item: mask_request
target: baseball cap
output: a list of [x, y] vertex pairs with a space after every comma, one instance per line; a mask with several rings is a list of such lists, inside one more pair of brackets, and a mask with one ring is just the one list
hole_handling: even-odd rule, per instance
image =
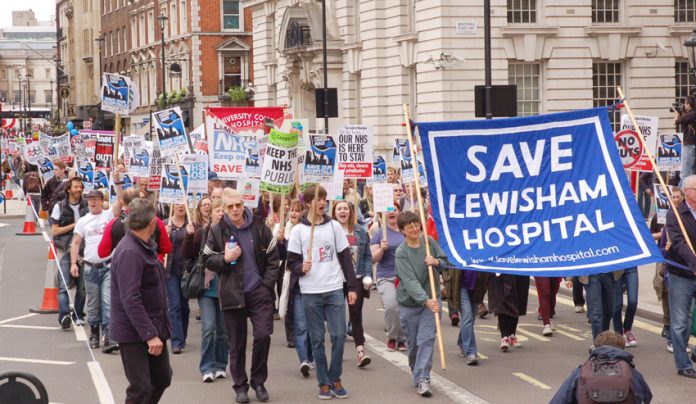
[[95, 190], [93, 190], [88, 193], [86, 198], [88, 199], [96, 197], [102, 199], [102, 200], [104, 199], [104, 195], [101, 191]]

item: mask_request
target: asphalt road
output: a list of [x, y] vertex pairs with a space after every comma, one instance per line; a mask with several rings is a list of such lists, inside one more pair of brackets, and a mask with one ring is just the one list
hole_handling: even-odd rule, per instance
[[[0, 228], [0, 372], [11, 369], [28, 371], [38, 376], [46, 386], [51, 403], [103, 403], [124, 402], [126, 383], [119, 356], [89, 350], [82, 332], [59, 330], [56, 315], [31, 315], [28, 309], [40, 306], [43, 290], [48, 245], [42, 237], [18, 237], [13, 234], [21, 228], [22, 220], [4, 220], [0, 217], [0, 223], [10, 224]], [[529, 315], [521, 319], [518, 333], [523, 346], [508, 353], [498, 351], [499, 336], [494, 317], [476, 321], [476, 335], [481, 359], [477, 367], [466, 366], [456, 347], [457, 331], [446, 318], [442, 321], [447, 369], [442, 371], [437, 351], [434, 358], [432, 403], [467, 402], [514, 403], [519, 402], [546, 403], [570, 372], [586, 360], [591, 338], [585, 315], [573, 313], [571, 300], [559, 295], [556, 320], [558, 332], [552, 337], [541, 337], [541, 324], [536, 319], [536, 296], [531, 289]], [[386, 351], [380, 297], [375, 292], [364, 307], [365, 330], [368, 335], [368, 352], [374, 361], [365, 369], [356, 368], [354, 344], [350, 338], [346, 341], [343, 381], [352, 401], [374, 403], [415, 403], [423, 401], [411, 386], [404, 353]], [[666, 351], [664, 338], [660, 338], [661, 324], [638, 318], [634, 327], [640, 346], [629, 349], [652, 389], [655, 403], [690, 402], [694, 381], [677, 376], [672, 355]], [[192, 317], [189, 330], [188, 348], [181, 355], [171, 356], [174, 373], [173, 383], [163, 397], [162, 403], [233, 402], [234, 398], [230, 379], [203, 385], [198, 369], [201, 324]], [[276, 322], [269, 362], [270, 374], [267, 386], [273, 402], [304, 403], [316, 400], [317, 386], [314, 376], [304, 380], [297, 369], [298, 363], [294, 350], [286, 348], [282, 322]]]

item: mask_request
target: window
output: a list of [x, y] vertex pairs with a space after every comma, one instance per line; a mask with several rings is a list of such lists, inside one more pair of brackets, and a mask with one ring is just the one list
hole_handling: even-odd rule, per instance
[[46, 68], [45, 71], [45, 77], [46, 79], [50, 79], [52, 76], [52, 69], [48, 68]]
[[14, 101], [13, 102], [17, 104], [21, 103], [21, 91], [14, 91], [13, 94]]
[[619, 22], [619, 0], [592, 0], [592, 23], [615, 23]]
[[170, 20], [170, 34], [171, 36], [175, 36], [179, 34], [178, 21], [178, 15], [176, 7], [176, 3], [172, 3], [171, 6], [171, 10], [169, 14]]
[[536, 0], [507, 0], [507, 23], [536, 23], [537, 21]]
[[115, 41], [114, 39], [115, 47], [114, 45], [115, 50], [114, 53], [116, 54], [120, 53], [120, 49], [121, 49], [120, 45], [121, 37], [120, 33], [120, 29], [117, 29], [116, 32]]
[[223, 30], [238, 30], [242, 29], [240, 22], [240, 9], [238, 0], [223, 0], [222, 4], [223, 8]]
[[50, 90], [44, 90], [45, 103], [48, 104], [52, 104], [52, 91]]
[[188, 32], [187, 17], [186, 1], [182, 0], [181, 3], [179, 10], [181, 14], [180, 21], [181, 32]]
[[242, 55], [229, 55], [223, 54], [223, 85], [222, 92], [226, 92], [232, 87], [242, 87]]
[[519, 116], [525, 116], [536, 115], [540, 113], [541, 106], [540, 89], [540, 64], [536, 63], [524, 63], [510, 62], [508, 65], [508, 72], [509, 84], [513, 85], [517, 85], [517, 111]]
[[675, 102], [684, 102], [686, 97], [690, 94], [690, 87], [693, 85], [691, 77], [689, 73], [689, 67], [688, 62], [684, 60], [680, 61], [679, 60], [675, 62]]
[[696, 22], [696, 0], [674, 0], [674, 16], [675, 22]]
[[[619, 98], [617, 91], [617, 87], [622, 85], [621, 63], [603, 62], [598, 62], [592, 64], [593, 100], [593, 107], [606, 106], [615, 104]], [[609, 112], [609, 117], [614, 131], [619, 130], [620, 120], [620, 111], [616, 109]]]
[[7, 73], [6, 69], [1, 69], [0, 72], [0, 80], [6, 80], [7, 78]]
[[25, 75], [29, 78], [35, 78], [34, 73], [34, 69], [27, 69], [27, 74]]
[[151, 43], [155, 41], [155, 22], [154, 13], [155, 12], [151, 11], [148, 14], [148, 22], [147, 20], [148, 27], [147, 36], [145, 42], [147, 43]]
[[139, 23], [138, 28], [139, 32], [138, 37], [139, 38], [138, 45], [140, 47], [144, 46], [146, 44], [145, 39], [146, 41], [145, 34], [145, 18], [144, 14], [141, 14], [139, 18]]
[[84, 53], [87, 54], [91, 53], [90, 48], [91, 43], [92, 39], [89, 34], [89, 30], [84, 28], [83, 33], [83, 43]]
[[36, 102], [36, 90], [30, 90], [29, 93], [29, 101], [31, 104], [35, 104]]

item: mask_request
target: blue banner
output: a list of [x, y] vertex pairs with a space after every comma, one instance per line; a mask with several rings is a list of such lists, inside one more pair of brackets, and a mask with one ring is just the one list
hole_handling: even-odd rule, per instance
[[614, 141], [606, 107], [587, 110], [520, 118], [418, 124], [430, 188], [430, 197], [440, 242], [454, 266], [491, 272], [543, 276], [570, 276], [600, 273], [660, 261], [662, 257], [645, 223], [625, 175]]

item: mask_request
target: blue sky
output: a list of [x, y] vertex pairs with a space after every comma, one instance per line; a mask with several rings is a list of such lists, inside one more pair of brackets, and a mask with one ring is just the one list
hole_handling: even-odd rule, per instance
[[55, 14], [55, 8], [56, 0], [22, 0], [17, 2], [9, 0], [0, 0], [4, 4], [0, 8], [0, 27], [4, 27], [11, 26], [12, 20], [12, 10], [25, 10], [32, 9], [34, 12], [38, 20], [48, 20], [51, 15]]

